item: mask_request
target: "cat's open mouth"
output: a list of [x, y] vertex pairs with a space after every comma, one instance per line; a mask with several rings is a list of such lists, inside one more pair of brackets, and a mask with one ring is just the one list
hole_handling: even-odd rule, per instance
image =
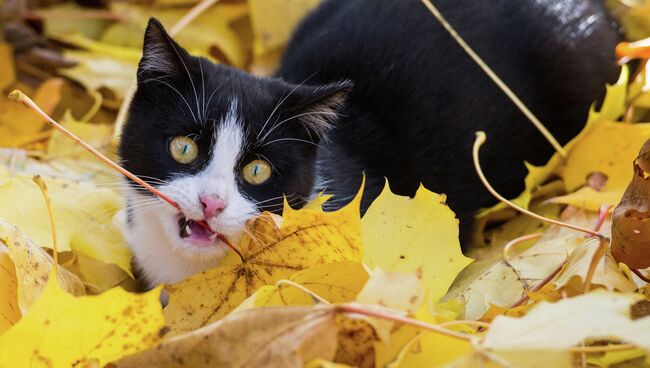
[[178, 221], [179, 229], [179, 235], [181, 238], [199, 246], [206, 246], [215, 244], [217, 241], [217, 233], [210, 232], [196, 222], [192, 220], [186, 219], [185, 217], [181, 217]]

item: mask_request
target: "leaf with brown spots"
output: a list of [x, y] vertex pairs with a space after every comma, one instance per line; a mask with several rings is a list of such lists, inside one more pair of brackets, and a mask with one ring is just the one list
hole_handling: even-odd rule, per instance
[[109, 362], [150, 347], [157, 343], [161, 339], [160, 332], [164, 325], [164, 321], [159, 300], [160, 288], [144, 294], [135, 294], [129, 293], [120, 288], [114, 288], [98, 296], [89, 296], [75, 297], [64, 291], [51, 277], [41, 296], [32, 307], [27, 315], [0, 337], [0, 367], [25, 367], [29, 366], [62, 367], [84, 366], [92, 362], [98, 362], [100, 367]]
[[313, 307], [282, 307], [258, 308], [234, 313], [221, 320], [200, 329], [170, 338], [156, 347], [123, 359], [114, 363], [118, 368], [141, 367], [208, 367], [212, 368], [225, 367], [238, 367], [299, 368], [309, 361], [317, 358], [331, 360], [336, 350], [337, 333], [335, 321], [335, 307], [322, 305]]
[[[16, 227], [0, 219], [0, 243], [7, 247], [12, 262], [15, 267], [15, 273], [17, 277], [17, 301], [20, 309], [24, 314], [39, 297], [45, 288], [54, 264], [51, 256], [36, 244]], [[58, 267], [58, 280], [66, 291], [74, 295], [81, 295], [85, 294], [84, 286], [81, 280], [63, 267]]]
[[293, 210], [285, 206], [283, 223], [279, 228], [270, 214], [264, 213], [250, 224], [240, 245], [243, 258], [224, 266], [191, 277], [184, 281], [168, 287], [170, 302], [165, 311], [165, 316], [174, 334], [190, 331], [220, 319], [234, 309], [243, 301], [261, 287], [289, 277], [298, 271], [324, 264], [345, 261], [361, 261], [361, 252], [359, 203], [361, 195], [357, 195], [355, 199], [345, 207], [335, 212], [326, 212], [310, 210]]

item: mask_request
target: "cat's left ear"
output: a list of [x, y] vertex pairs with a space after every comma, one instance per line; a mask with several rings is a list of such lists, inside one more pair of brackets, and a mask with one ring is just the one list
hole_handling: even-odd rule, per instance
[[348, 98], [353, 88], [353, 83], [348, 80], [338, 82], [315, 87], [303, 86], [298, 88], [295, 92], [295, 98], [292, 104], [294, 106], [293, 110], [298, 112], [296, 115], [299, 121], [311, 132], [315, 133], [318, 138], [323, 138], [326, 132], [332, 128], [341, 110], [345, 105]]
[[157, 18], [150, 18], [144, 35], [143, 54], [138, 67], [138, 81], [157, 75], [173, 75], [183, 69], [184, 65], [190, 57], [189, 53], [174, 41], [171, 36], [167, 33], [161, 22]]

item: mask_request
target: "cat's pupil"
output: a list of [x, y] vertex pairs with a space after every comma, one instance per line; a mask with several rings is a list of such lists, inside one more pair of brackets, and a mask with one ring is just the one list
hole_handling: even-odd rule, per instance
[[253, 168], [253, 173], [252, 171], [253, 176], [257, 176], [259, 173], [260, 169], [260, 165], [255, 165]]
[[188, 144], [184, 144], [183, 148], [182, 149], [182, 153], [183, 155], [187, 154], [188, 150], [189, 150], [189, 146]]

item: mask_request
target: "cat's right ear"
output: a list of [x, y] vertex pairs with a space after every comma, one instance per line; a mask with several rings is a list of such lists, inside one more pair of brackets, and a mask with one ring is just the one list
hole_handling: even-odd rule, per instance
[[144, 35], [143, 54], [138, 67], [138, 82], [141, 82], [148, 78], [165, 75], [174, 75], [183, 69], [183, 63], [190, 58], [190, 55], [172, 39], [158, 19], [150, 18]]

